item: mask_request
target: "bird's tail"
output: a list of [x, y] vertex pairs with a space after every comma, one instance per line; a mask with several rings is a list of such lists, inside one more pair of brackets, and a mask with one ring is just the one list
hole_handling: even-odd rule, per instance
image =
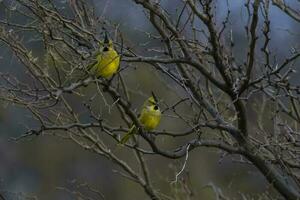
[[120, 141], [120, 144], [124, 144], [128, 141], [130, 137], [136, 133], [136, 128], [134, 124], [130, 129], [126, 134], [126, 135], [123, 136]]

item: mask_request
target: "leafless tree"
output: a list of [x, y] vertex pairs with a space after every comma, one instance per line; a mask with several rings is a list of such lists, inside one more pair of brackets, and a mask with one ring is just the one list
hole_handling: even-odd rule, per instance
[[[219, 8], [220, 1], [210, 0], [178, 0], [173, 2], [180, 6], [177, 16], [172, 14], [157, 0], [132, 0], [145, 14], [149, 22], [156, 31], [143, 33], [149, 38], [149, 44], [133, 45], [119, 27], [109, 19], [96, 15], [92, 2], [81, 0], [70, 0], [66, 2], [47, 0], [0, 0], [0, 5], [5, 13], [0, 20], [0, 39], [2, 48], [8, 48], [22, 66], [22, 77], [2, 72], [0, 88], [2, 100], [28, 109], [39, 124], [39, 128], [29, 127], [28, 131], [15, 140], [49, 134], [70, 140], [84, 148], [108, 159], [121, 168], [119, 174], [139, 184], [151, 199], [166, 199], [152, 183], [145, 156], [159, 155], [168, 159], [184, 158], [184, 165], [176, 176], [176, 181], [183, 171], [190, 152], [195, 149], [214, 148], [221, 150], [230, 156], [240, 155], [243, 162], [255, 166], [281, 196], [286, 199], [300, 199], [299, 171], [300, 167], [299, 151], [300, 139], [299, 125], [300, 121], [299, 104], [300, 86], [290, 79], [297, 75], [296, 70], [300, 56], [299, 45], [291, 49], [290, 54], [285, 59], [277, 58], [271, 47], [273, 40], [269, 37], [272, 30], [269, 14], [270, 9], [276, 9], [299, 24], [300, 20], [300, 12], [282, 0], [246, 0], [243, 10], [249, 20], [240, 28], [245, 30], [245, 38], [248, 43], [239, 57], [235, 49], [237, 42], [231, 29], [230, 6]], [[174, 117], [187, 127], [186, 131], [159, 130], [148, 132], [143, 129], [137, 118], [138, 112], [133, 105], [136, 100], [130, 96], [144, 93], [129, 87], [128, 71], [142, 63], [148, 68], [155, 69], [155, 74], [170, 90], [168, 94], [174, 97], [171, 104], [161, 99], [164, 117], [168, 120], [168, 116]], [[118, 73], [110, 80], [87, 78], [88, 72], [86, 68], [92, 62], [104, 29], [109, 32], [122, 59], [121, 67]], [[139, 128], [138, 135], [122, 149], [132, 149], [136, 156], [141, 172], [119, 157], [118, 152], [112, 150], [133, 123]], [[29, 39], [41, 43], [44, 49], [43, 53], [35, 54], [26, 43]], [[159, 138], [178, 141], [176, 147], [170, 148], [160, 143]], [[216, 9], [224, 9], [227, 13], [223, 19], [217, 14]], [[155, 86], [152, 90], [162, 97], [162, 92]], [[227, 198], [218, 193], [220, 199]], [[300, 5], [299, 0], [292, 3]], [[59, 5], [64, 4], [64, 11]], [[72, 103], [76, 98], [76, 104]], [[23, 20], [12, 20], [16, 18]]]

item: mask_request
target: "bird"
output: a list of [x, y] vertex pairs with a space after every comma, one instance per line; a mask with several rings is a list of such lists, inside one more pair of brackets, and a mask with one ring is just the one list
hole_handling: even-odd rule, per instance
[[[159, 124], [161, 119], [161, 111], [158, 105], [158, 102], [156, 97], [153, 92], [151, 96], [144, 102], [141, 112], [141, 113], [138, 119], [143, 128], [148, 131], [155, 129]], [[128, 141], [130, 137], [138, 132], [138, 128], [137, 130], [136, 125], [133, 124], [127, 133], [122, 138], [120, 141], [120, 144], [124, 144]]]
[[100, 49], [96, 56], [96, 60], [93, 64], [88, 67], [88, 70], [98, 78], [101, 77], [108, 79], [110, 78], [118, 71], [120, 63], [120, 57], [116, 50], [114, 49], [113, 42], [108, 37], [107, 32], [105, 32], [105, 34], [104, 41], [100, 43], [101, 48]]

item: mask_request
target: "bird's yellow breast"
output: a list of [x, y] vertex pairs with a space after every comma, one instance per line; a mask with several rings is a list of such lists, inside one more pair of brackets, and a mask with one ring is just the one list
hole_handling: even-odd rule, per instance
[[159, 125], [161, 117], [161, 114], [159, 110], [151, 110], [143, 109], [143, 110], [140, 117], [140, 121], [142, 125], [143, 125], [146, 130], [152, 130], [156, 128]]
[[120, 59], [119, 55], [118, 54], [115, 50], [111, 49], [108, 51], [102, 52], [101, 54], [97, 56], [97, 59], [98, 61], [96, 65], [97, 65], [97, 76], [101, 76], [102, 77], [107, 78], [111, 77], [114, 73], [116, 73], [119, 67]]

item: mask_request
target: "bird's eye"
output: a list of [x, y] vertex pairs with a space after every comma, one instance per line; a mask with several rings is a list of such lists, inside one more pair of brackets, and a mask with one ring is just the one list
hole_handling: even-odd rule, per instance
[[156, 104], [154, 107], [154, 110], [158, 110], [158, 106]]
[[105, 46], [103, 49], [103, 51], [108, 51], [109, 49], [109, 48]]

